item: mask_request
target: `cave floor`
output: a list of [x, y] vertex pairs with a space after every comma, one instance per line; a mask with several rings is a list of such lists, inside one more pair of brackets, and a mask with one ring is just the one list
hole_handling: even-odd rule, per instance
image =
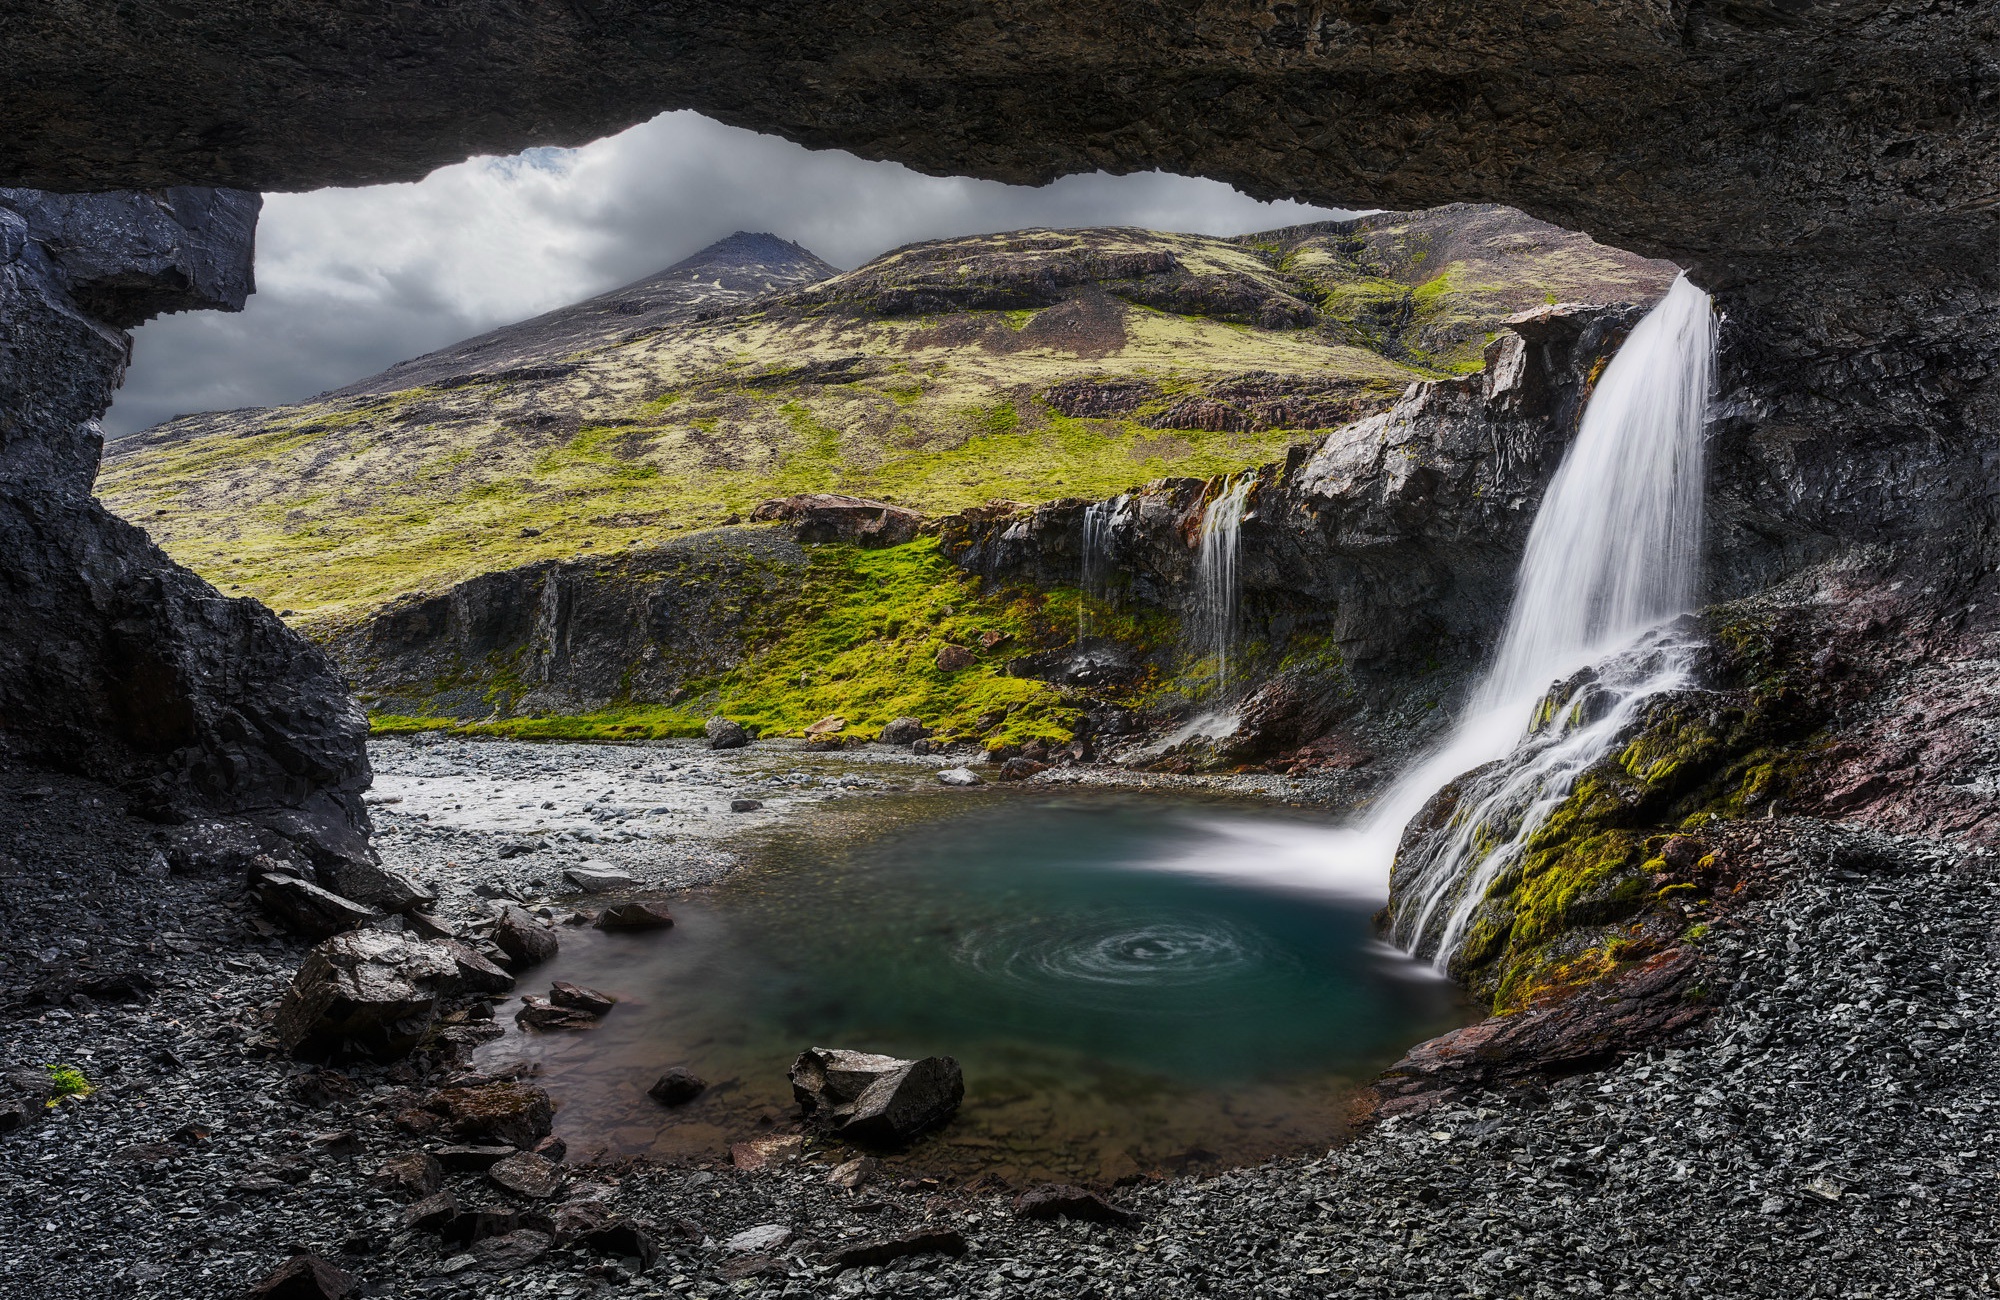
[[[172, 877], [156, 859], [148, 825], [125, 818], [115, 793], [77, 779], [1, 772], [0, 1066], [76, 1065], [98, 1088], [0, 1141], [0, 1292], [20, 1300], [235, 1296], [296, 1250], [312, 1250], [355, 1275], [361, 1295], [446, 1297], [719, 1296], [1153, 1297], [1718, 1295], [1787, 1297], [1988, 1295], [1998, 1287], [2000, 1155], [2000, 856], [1955, 844], [1786, 817], [1748, 827], [1774, 885], [1708, 937], [1722, 1010], [1679, 1043], [1535, 1090], [1475, 1098], [1381, 1124], [1328, 1155], [1117, 1189], [1137, 1228], [1016, 1219], [1003, 1192], [920, 1183], [841, 1190], [825, 1181], [837, 1147], [754, 1171], [622, 1164], [568, 1167], [569, 1197], [588, 1192], [653, 1225], [661, 1256], [645, 1273], [577, 1247], [522, 1260], [449, 1248], [400, 1224], [405, 1201], [371, 1178], [383, 1160], [422, 1148], [390, 1121], [427, 1082], [409, 1065], [354, 1070], [335, 1082], [278, 1054], [265, 1026], [304, 945], [264, 932], [238, 881]], [[529, 887], [538, 854], [493, 856], [522, 832], [456, 826], [410, 784], [453, 743], [380, 752], [384, 857], [435, 876], [458, 862], [440, 909], [471, 905], [473, 883]], [[626, 866], [663, 888], [726, 871], [727, 843], [692, 833], [693, 807], [667, 842], [626, 839], [604, 821], [577, 823], [599, 840], [552, 843]], [[927, 1228], [956, 1230], [968, 1249], [837, 1271], [826, 1260], [837, 1248]], [[824, 771], [842, 800], [867, 793], [841, 776], [895, 783], [933, 780], [921, 766], [893, 757]], [[447, 1176], [464, 1204], [506, 1202], [478, 1173]], [[766, 1224], [791, 1234], [782, 1245], [731, 1251], [733, 1235]], [[700, 797], [763, 797], [739, 770]], [[771, 818], [804, 788], [769, 786]], [[785, 812], [834, 816], [837, 799]]]

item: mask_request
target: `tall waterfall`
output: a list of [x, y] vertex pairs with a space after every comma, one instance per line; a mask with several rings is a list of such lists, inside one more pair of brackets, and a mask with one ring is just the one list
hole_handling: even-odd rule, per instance
[[1230, 684], [1230, 659], [1237, 628], [1240, 598], [1240, 530], [1254, 476], [1247, 474], [1238, 479], [1225, 480], [1222, 492], [1206, 506], [1200, 527], [1197, 561], [1197, 600], [1193, 627], [1196, 645], [1215, 659], [1217, 697], [1226, 697]]
[[[1493, 663], [1447, 745], [1399, 780], [1371, 824], [1396, 836], [1443, 784], [1503, 756], [1506, 760], [1472, 776], [1449, 823], [1410, 848], [1398, 870], [1410, 874], [1394, 932], [1399, 945], [1446, 965], [1489, 886], [1546, 818], [1567, 797], [1577, 777], [1610, 750], [1652, 696], [1686, 685], [1689, 649], [1660, 627], [1694, 601], [1703, 510], [1704, 428], [1713, 379], [1715, 324], [1709, 297], [1682, 277], [1637, 326], [1604, 373], [1531, 529], [1510, 617]], [[1595, 673], [1564, 700], [1549, 696], [1552, 687], [1596, 664]]]

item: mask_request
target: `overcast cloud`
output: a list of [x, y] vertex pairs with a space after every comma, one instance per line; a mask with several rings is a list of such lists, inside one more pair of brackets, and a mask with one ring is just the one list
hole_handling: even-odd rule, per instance
[[165, 317], [136, 331], [135, 362], [105, 424], [113, 436], [149, 426], [175, 414], [300, 400], [372, 374], [395, 362], [649, 275], [738, 230], [774, 232], [847, 269], [908, 241], [1035, 226], [1130, 225], [1228, 235], [1348, 214], [1291, 203], [1259, 203], [1217, 182], [1161, 174], [1072, 176], [1038, 189], [958, 178], [937, 178], [838, 152], [816, 152], [681, 111], [574, 150], [540, 149], [512, 158], [481, 158], [442, 169], [419, 183], [268, 196], [259, 227], [255, 293], [243, 314], [197, 313]]

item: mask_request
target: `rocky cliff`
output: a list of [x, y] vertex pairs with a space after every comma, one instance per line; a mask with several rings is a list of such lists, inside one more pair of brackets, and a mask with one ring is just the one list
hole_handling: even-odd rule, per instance
[[169, 822], [218, 813], [246, 816], [325, 862], [367, 858], [365, 721], [324, 656], [253, 600], [227, 599], [91, 497], [101, 441], [97, 423], [125, 369], [130, 345], [124, 330], [162, 311], [240, 308], [251, 287], [250, 260], [258, 197], [232, 191], [172, 190], [80, 197], [0, 189], [0, 585], [0, 740], [9, 759], [84, 773], [120, 785], [143, 813]]

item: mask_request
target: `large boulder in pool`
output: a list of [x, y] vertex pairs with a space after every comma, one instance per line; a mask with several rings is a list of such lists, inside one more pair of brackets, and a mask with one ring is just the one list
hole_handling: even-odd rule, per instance
[[859, 1143], [885, 1147], [903, 1145], [924, 1131], [945, 1122], [956, 1112], [965, 1095], [961, 1068], [954, 1059], [940, 1056], [911, 1060], [848, 1050], [814, 1047], [800, 1054], [789, 1072], [794, 1095], [809, 1121], [831, 1134]]
[[365, 928], [329, 938], [310, 950], [280, 1003], [272, 1029], [287, 1049], [306, 1057], [360, 1056], [391, 1060], [412, 1050], [432, 1027], [439, 1002], [464, 987], [459, 963], [446, 947], [401, 933]]

